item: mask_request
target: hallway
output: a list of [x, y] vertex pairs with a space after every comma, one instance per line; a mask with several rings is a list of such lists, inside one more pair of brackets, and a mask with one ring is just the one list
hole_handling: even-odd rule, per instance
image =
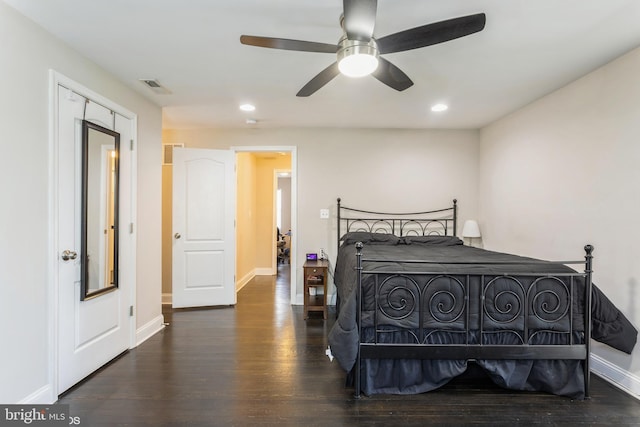
[[592, 377], [592, 400], [581, 401], [540, 393], [519, 393], [501, 389], [484, 379], [459, 379], [437, 391], [416, 396], [373, 396], [355, 400], [352, 389], [344, 387], [344, 374], [336, 362], [330, 363], [324, 354], [327, 344], [326, 336], [336, 317], [331, 310], [327, 321], [323, 321], [320, 313], [314, 313], [307, 322], [302, 319], [302, 307], [289, 304], [289, 265], [285, 264], [278, 276], [257, 276], [239, 292], [237, 307], [173, 310], [165, 307], [165, 319], [170, 325], [137, 348], [128, 352], [62, 397], [58, 403], [70, 404], [70, 416], [79, 417], [84, 426], [242, 426], [265, 425], [281, 426], [424, 425], [610, 425], [626, 426], [640, 424], [640, 403], [597, 377]]

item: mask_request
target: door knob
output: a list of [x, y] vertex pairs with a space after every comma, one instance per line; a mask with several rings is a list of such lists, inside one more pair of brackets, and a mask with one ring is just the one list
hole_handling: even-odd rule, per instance
[[66, 261], [71, 260], [75, 260], [77, 257], [77, 253], [74, 251], [68, 250], [64, 250], [61, 255], [62, 260]]
[[181, 237], [182, 236], [178, 233], [175, 233], [174, 238], [176, 239], [180, 239]]

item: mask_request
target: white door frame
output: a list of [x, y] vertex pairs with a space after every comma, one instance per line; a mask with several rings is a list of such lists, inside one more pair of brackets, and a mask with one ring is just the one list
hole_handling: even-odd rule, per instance
[[[58, 287], [58, 270], [60, 249], [58, 243], [57, 225], [58, 221], [58, 175], [57, 160], [59, 147], [58, 136], [58, 85], [62, 86], [113, 111], [131, 121], [133, 127], [132, 131], [133, 147], [137, 146], [137, 115], [97, 93], [53, 70], [49, 70], [49, 151], [48, 155], [49, 173], [48, 225], [49, 229], [48, 242], [48, 291], [47, 295], [48, 303], [48, 383], [47, 390], [41, 388], [41, 394], [44, 399], [52, 403], [58, 400], [58, 347], [59, 333], [58, 300], [59, 296]], [[132, 234], [131, 239], [125, 239], [120, 243], [122, 258], [127, 263], [119, 268], [122, 280], [126, 280], [130, 285], [130, 303], [136, 308], [136, 237], [133, 222], [137, 216], [137, 161], [136, 150], [131, 150], [131, 164], [130, 213]], [[135, 313], [130, 317], [130, 325], [129, 348], [136, 347], [136, 318]], [[122, 149], [128, 149], [128, 141], [122, 141]], [[130, 228], [129, 224], [123, 222], [122, 229]]]
[[[297, 239], [298, 235], [297, 230], [297, 147], [293, 146], [234, 146], [230, 148], [237, 154], [240, 152], [282, 152], [291, 154], [291, 229], [292, 233], [291, 240], [291, 245], [292, 249], [297, 249]], [[290, 251], [290, 266], [291, 270], [290, 279], [291, 283], [290, 294], [290, 301], [291, 305], [295, 305], [297, 300], [297, 261], [296, 250]]]

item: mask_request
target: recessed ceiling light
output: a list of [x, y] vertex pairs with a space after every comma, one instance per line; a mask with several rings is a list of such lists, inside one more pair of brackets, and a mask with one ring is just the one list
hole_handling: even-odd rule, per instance
[[440, 103], [438, 104], [436, 104], [431, 107], [431, 111], [435, 112], [439, 112], [446, 111], [448, 108], [448, 106], [444, 104]]
[[243, 111], [247, 112], [251, 112], [255, 110], [256, 108], [254, 105], [250, 104], [241, 104], [239, 108]]

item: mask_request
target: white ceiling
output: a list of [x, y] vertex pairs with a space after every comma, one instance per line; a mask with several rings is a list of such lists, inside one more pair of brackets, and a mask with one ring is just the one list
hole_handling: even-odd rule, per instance
[[[336, 59], [330, 54], [263, 49], [239, 44], [241, 34], [297, 39], [336, 44], [341, 34], [338, 20], [343, 8], [339, 0], [4, 0], [18, 10], [163, 108], [163, 128], [242, 127], [294, 127], [298, 126], [382, 128], [479, 128], [557, 89], [640, 45], [640, 0], [379, 0], [375, 36], [379, 37], [432, 22], [482, 12], [487, 14], [486, 28], [482, 32], [442, 44], [384, 56], [412, 78], [415, 84], [404, 92], [396, 92], [370, 76], [358, 80], [339, 76], [309, 98], [295, 97], [300, 88]], [[169, 95], [157, 95], [137, 81], [142, 78], [154, 78], [173, 92]], [[451, 107], [444, 113], [431, 113], [431, 104], [445, 102]], [[238, 105], [249, 101], [258, 107], [252, 114], [239, 111]], [[256, 118], [257, 125], [246, 125], [246, 118]]]

